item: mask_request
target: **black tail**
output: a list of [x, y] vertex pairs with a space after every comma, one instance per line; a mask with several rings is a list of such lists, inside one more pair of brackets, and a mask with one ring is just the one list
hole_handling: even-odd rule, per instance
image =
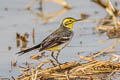
[[24, 54], [35, 49], [36, 49], [40, 47], [40, 43], [39, 45], [37, 45], [31, 48], [21, 51], [15, 54], [19, 54], [19, 56]]

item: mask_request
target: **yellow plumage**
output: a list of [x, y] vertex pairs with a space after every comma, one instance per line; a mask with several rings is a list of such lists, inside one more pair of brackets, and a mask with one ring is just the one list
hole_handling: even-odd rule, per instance
[[47, 48], [46, 50], [51, 51], [57, 51], [61, 48], [59, 46], [55, 46], [51, 48]]

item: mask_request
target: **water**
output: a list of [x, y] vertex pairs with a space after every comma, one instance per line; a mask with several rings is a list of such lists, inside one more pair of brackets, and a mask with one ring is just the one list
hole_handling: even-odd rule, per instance
[[[101, 8], [88, 0], [65, 0], [70, 4], [71, 4], [73, 8], [67, 11], [66, 10], [58, 17], [54, 20], [45, 24], [43, 22], [36, 14], [39, 13], [38, 9], [36, 8], [40, 5], [35, 5], [32, 7], [32, 11], [28, 11], [24, 9], [28, 2], [29, 4], [29, 0], [0, 0], [0, 38], [0, 76], [8, 77], [13, 76], [17, 76], [19, 72], [20, 71], [16, 70], [10, 73], [11, 67], [10, 68], [11, 61], [13, 61], [14, 60], [16, 56], [15, 53], [19, 51], [21, 51], [17, 48], [16, 47], [16, 32], [23, 34], [26, 32], [31, 35], [32, 34], [32, 30], [34, 27], [35, 31], [35, 36], [36, 44], [38, 44], [48, 35], [60, 26], [60, 23], [64, 18], [69, 17], [80, 18], [80, 13], [85, 13], [90, 14], [89, 20], [90, 19], [96, 19], [104, 17], [106, 14], [106, 12]], [[74, 25], [74, 36], [72, 40], [68, 46], [64, 49], [61, 52], [59, 58], [60, 62], [66, 62], [76, 60], [80, 59], [78, 58], [80, 57], [76, 54], [79, 52], [86, 52], [82, 54], [79, 54], [83, 56], [89, 55], [89, 53], [100, 51], [106, 48], [113, 43], [113, 40], [110, 40], [106, 43], [100, 43], [99, 40], [106, 40], [107, 38], [107, 36], [105, 34], [101, 36], [99, 36], [96, 34], [94, 34], [95, 30], [93, 29], [96, 27], [96, 23], [80, 22], [79, 22]], [[63, 9], [61, 6], [54, 3], [44, 3], [43, 6], [45, 8], [43, 8], [45, 12], [55, 12], [58, 10]], [[34, 51], [33, 51], [29, 53], [24, 55], [25, 56], [18, 57], [18, 60], [19, 64], [20, 64], [26, 61], [35, 62], [37, 61], [31, 60], [29, 58], [29, 56], [34, 54], [36, 52]], [[31, 37], [27, 40], [29, 40], [28, 47], [29, 47], [33, 46]], [[13, 47], [12, 48], [9, 52], [8, 47], [9, 46]], [[98, 14], [94, 14], [95, 11], [98, 11]], [[50, 55], [49, 52], [47, 52], [47, 55]], [[8, 10], [5, 10], [5, 8], [8, 8]], [[79, 43], [82, 41], [82, 44]]]

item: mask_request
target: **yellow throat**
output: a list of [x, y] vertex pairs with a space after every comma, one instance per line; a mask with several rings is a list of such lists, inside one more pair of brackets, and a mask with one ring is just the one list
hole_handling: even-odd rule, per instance
[[66, 26], [67, 27], [71, 30], [73, 31], [73, 24], [75, 23], [73, 23]]

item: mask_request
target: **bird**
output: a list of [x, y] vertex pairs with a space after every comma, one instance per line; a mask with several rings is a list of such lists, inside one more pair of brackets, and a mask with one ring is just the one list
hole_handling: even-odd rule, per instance
[[[51, 51], [51, 57], [53, 57], [56, 61], [57, 63], [58, 61], [58, 56], [61, 50], [67, 46], [71, 40], [74, 34], [73, 29], [73, 25], [74, 23], [82, 20], [83, 19], [77, 19], [70, 17], [68, 17], [64, 19], [63, 20], [61, 23], [60, 27], [53, 32], [48, 36], [39, 44], [25, 50], [23, 50], [19, 52], [15, 53], [18, 54], [19, 54], [19, 56], [24, 54], [30, 51], [37, 49], [40, 51], [38, 52], [45, 51], [43, 50]], [[56, 57], [54, 56], [54, 52], [57, 52]]]

